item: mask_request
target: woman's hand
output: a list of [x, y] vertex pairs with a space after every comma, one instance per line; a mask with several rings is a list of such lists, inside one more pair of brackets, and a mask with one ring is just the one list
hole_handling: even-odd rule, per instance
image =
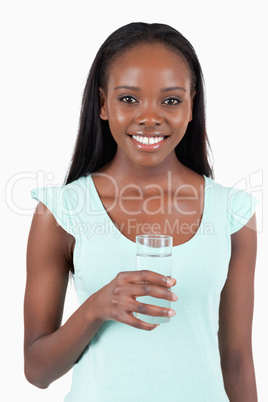
[[139, 271], [131, 271], [121, 272], [108, 284], [94, 294], [94, 304], [98, 318], [103, 321], [112, 320], [124, 323], [137, 328], [145, 330], [151, 330], [159, 326], [155, 324], [149, 324], [134, 317], [133, 312], [154, 316], [170, 317], [175, 315], [175, 311], [171, 309], [140, 303], [135, 298], [148, 295], [156, 298], [160, 298], [172, 301], [176, 301], [178, 297], [168, 289], [176, 284], [176, 280], [167, 278], [166, 276], [147, 270], [141, 270]]

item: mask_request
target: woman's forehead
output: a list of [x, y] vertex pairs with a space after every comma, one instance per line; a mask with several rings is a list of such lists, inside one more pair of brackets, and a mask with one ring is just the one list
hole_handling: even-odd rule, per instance
[[160, 66], [172, 62], [172, 64], [184, 62], [187, 66], [187, 64], [184, 59], [176, 52], [165, 45], [160, 43], [141, 43], [134, 46], [127, 50], [122, 54], [114, 58], [112, 64], [118, 66], [123, 64], [125, 65], [132, 64], [140, 64], [138, 63], [148, 61], [153, 67], [153, 63]]
[[189, 81], [191, 77], [190, 69], [184, 59], [173, 51], [161, 44], [140, 44], [133, 47], [122, 55], [114, 60], [109, 71], [109, 81], [124, 81], [130, 85], [142, 79], [152, 81], [160, 79], [168, 82], [172, 85], [176, 84], [175, 80]]

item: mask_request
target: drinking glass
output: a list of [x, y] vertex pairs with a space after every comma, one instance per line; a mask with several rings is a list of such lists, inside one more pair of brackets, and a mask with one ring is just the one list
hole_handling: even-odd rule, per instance
[[[171, 236], [150, 234], [148, 235], [142, 235], [136, 236], [136, 270], [150, 270], [166, 276], [171, 279], [172, 275], [172, 249], [173, 239]], [[135, 299], [139, 302], [147, 304], [154, 305], [166, 308], [170, 308], [170, 301], [165, 299], [161, 299], [150, 296], [142, 296]], [[139, 313], [135, 313], [136, 318], [151, 324], [156, 324], [165, 323], [170, 321], [170, 317], [151, 316]]]

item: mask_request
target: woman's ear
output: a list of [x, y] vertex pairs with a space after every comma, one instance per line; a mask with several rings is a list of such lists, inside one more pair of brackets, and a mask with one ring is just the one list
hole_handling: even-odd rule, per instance
[[102, 88], [99, 88], [100, 106], [100, 118], [103, 120], [108, 120], [107, 105], [107, 100], [105, 92]]

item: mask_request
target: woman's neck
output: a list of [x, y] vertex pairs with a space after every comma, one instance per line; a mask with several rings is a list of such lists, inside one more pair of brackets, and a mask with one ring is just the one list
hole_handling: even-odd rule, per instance
[[171, 179], [171, 177], [176, 178], [176, 181], [184, 182], [188, 169], [183, 165], [180, 162], [177, 158], [174, 151], [174, 155], [172, 155], [157, 166], [144, 166], [138, 165], [123, 156], [116, 155], [112, 161], [99, 170], [99, 173], [103, 173], [111, 175], [119, 183], [124, 185], [129, 184], [139, 185], [140, 187], [144, 187], [151, 183], [158, 184], [164, 187], [167, 182], [168, 178]]

